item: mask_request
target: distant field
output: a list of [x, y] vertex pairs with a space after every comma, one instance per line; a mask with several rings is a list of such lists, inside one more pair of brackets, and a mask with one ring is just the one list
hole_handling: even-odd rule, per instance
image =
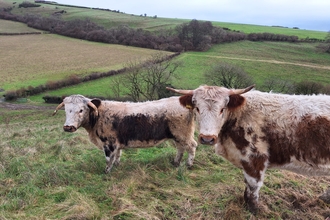
[[45, 83], [50, 80], [59, 80], [72, 74], [81, 75], [85, 75], [94, 72], [105, 72], [122, 68], [124, 64], [130, 61], [147, 59], [158, 51], [139, 48], [116, 45], [98, 43], [85, 41], [49, 34], [43, 34], [41, 35], [5, 36], [0, 36], [0, 52], [0, 61], [1, 65], [0, 78], [0, 88], [7, 90], [18, 89], [22, 87], [33, 86], [37, 86]]
[[27, 25], [23, 23], [6, 20], [4, 20], [0, 19], [0, 33], [18, 33], [35, 32], [40, 32], [42, 31], [32, 28], [28, 27]]
[[[183, 66], [177, 69], [176, 73], [178, 78], [174, 81], [173, 85], [178, 88], [188, 88], [192, 89], [206, 83], [203, 74], [209, 70], [213, 64], [224, 62], [230, 63], [241, 68], [253, 78], [256, 84], [256, 89], [261, 89], [265, 81], [271, 77], [298, 82], [305, 80], [319, 82], [325, 84], [330, 84], [330, 60], [328, 54], [320, 53], [314, 47], [318, 44], [304, 43], [259, 42], [244, 41], [240, 42], [216, 45], [206, 52], [186, 52], [175, 58], [183, 63]], [[107, 96], [113, 95], [109, 89], [110, 82], [113, 78], [110, 77], [81, 84], [68, 88], [47, 92], [47, 94], [55, 95], [80, 94], [96, 96], [102, 95]], [[32, 100], [39, 102], [43, 94], [37, 96], [31, 97]]]
[[[116, 27], [119, 25], [127, 25], [134, 28], [140, 28], [153, 31], [156, 31], [163, 28], [173, 28], [178, 25], [190, 21], [195, 18], [187, 19], [165, 18], [158, 17], [155, 19], [153, 14], [147, 15], [145, 18], [144, 16], [112, 12], [110, 11], [96, 10], [85, 8], [81, 8], [44, 4], [40, 7], [34, 8], [18, 8], [18, 4], [23, 2], [25, 0], [19, 0], [14, 2], [16, 2], [14, 10], [12, 12], [16, 14], [32, 13], [35, 14], [50, 15], [57, 11], [63, 10], [67, 13], [62, 14], [62, 18], [67, 20], [76, 19], [85, 19], [87, 18], [107, 28]], [[292, 27], [284, 28], [247, 24], [240, 24], [215, 21], [211, 21], [213, 25], [228, 28], [246, 33], [260, 33], [267, 32], [288, 35], [295, 35], [301, 38], [314, 38], [323, 40], [326, 36], [327, 32], [314, 31], [308, 30], [292, 29]], [[13, 5], [12, 1], [8, 0], [0, 0], [0, 5]], [[121, 9], [113, 8], [108, 8], [111, 10], [121, 11]]]
[[[227, 23], [223, 22], [212, 22], [214, 26], [216, 26], [228, 28], [232, 30], [237, 30], [248, 34], [251, 33], [269, 33], [280, 34], [297, 36], [301, 39], [310, 38], [321, 39], [325, 39], [326, 35], [327, 37], [327, 32], [308, 30], [298, 29], [294, 29], [291, 27], [285, 28], [287, 27], [277, 27], [247, 24]], [[329, 29], [330, 31], [330, 26]]]

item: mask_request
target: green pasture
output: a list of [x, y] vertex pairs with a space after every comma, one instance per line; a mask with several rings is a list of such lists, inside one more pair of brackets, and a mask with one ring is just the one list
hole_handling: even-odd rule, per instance
[[300, 40], [301, 39], [310, 38], [320, 39], [324, 40], [327, 35], [327, 32], [310, 30], [300, 29], [293, 29], [293, 27], [279, 27], [274, 24], [274, 26], [255, 25], [253, 24], [241, 24], [237, 23], [221, 22], [215, 21], [211, 23], [215, 26], [223, 27], [224, 28], [228, 28], [231, 30], [240, 31], [248, 34], [251, 33], [268, 33], [281, 34], [291, 36], [298, 36]]
[[40, 32], [42, 31], [32, 28], [28, 27], [27, 25], [23, 23], [6, 20], [4, 20], [0, 19], [0, 34], [3, 33], [18, 33], [35, 32]]
[[[173, 28], [178, 25], [190, 21], [195, 18], [188, 19], [166, 18], [160, 17], [154, 18], [154, 14], [145, 16], [142, 11], [141, 13], [143, 16], [139, 15], [127, 14], [120, 9], [110, 8], [109, 9], [119, 11], [120, 13], [110, 11], [98, 10], [87, 8], [80, 8], [57, 5], [41, 4], [41, 7], [33, 8], [18, 8], [18, 4], [23, 2], [24, 0], [15, 1], [7, 0], [0, 0], [0, 5], [15, 6], [12, 12], [15, 14], [24, 14], [28, 13], [33, 14], [40, 14], [45, 16], [49, 16], [56, 12], [63, 10], [67, 12], [61, 15], [61, 17], [66, 20], [79, 19], [90, 19], [94, 22], [107, 28], [116, 27], [120, 25], [127, 25], [133, 28], [140, 28], [148, 30], [155, 31], [165, 28]], [[239, 31], [249, 34], [250, 33], [262, 33], [266, 32], [271, 33], [287, 35], [293, 35], [297, 36], [301, 39], [312, 38], [324, 40], [328, 32], [315, 31], [311, 30], [293, 29], [293, 27], [277, 27], [247, 24], [241, 24], [217, 21], [211, 21], [214, 26], [218, 26], [228, 28], [232, 30]]]
[[317, 199], [320, 194], [326, 190], [330, 182], [329, 178], [321, 177], [315, 178], [307, 177], [284, 171], [271, 170], [267, 171], [264, 185], [260, 191], [260, 213], [254, 218], [246, 209], [243, 201], [244, 185], [244, 180], [242, 171], [215, 154], [213, 147], [199, 145], [197, 151], [193, 169], [187, 169], [185, 162], [187, 155], [185, 154], [182, 163], [179, 167], [174, 167], [171, 163], [175, 155], [175, 150], [170, 143], [165, 143], [157, 147], [142, 149], [124, 149], [120, 165], [113, 168], [110, 174], [104, 174], [105, 162], [104, 153], [91, 143], [85, 130], [81, 129], [74, 133], [65, 133], [62, 128], [65, 118], [65, 113], [61, 109], [55, 116], [51, 116], [55, 106], [51, 105], [32, 110], [11, 110], [2, 107], [0, 102], [0, 215], [0, 219], [24, 219], [28, 220], [45, 219], [122, 219], [126, 220], [145, 219], [208, 219], [212, 220], [227, 219], [294, 219], [297, 215], [301, 219], [323, 219], [330, 211], [330, 206]]

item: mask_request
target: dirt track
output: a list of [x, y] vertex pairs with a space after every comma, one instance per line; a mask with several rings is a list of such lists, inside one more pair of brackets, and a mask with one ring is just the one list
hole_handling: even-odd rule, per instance
[[[325, 69], [330, 70], [330, 66], [318, 65], [319, 64], [305, 63], [299, 63], [289, 62], [273, 60], [267, 60], [257, 59], [239, 58], [232, 57], [218, 56], [212, 56], [210, 55], [206, 57], [211, 57], [225, 59], [239, 60], [248, 61], [259, 62], [263, 62], [277, 64], [283, 64], [292, 65], [308, 67], [313, 68], [321, 69]], [[202, 55], [205, 56], [207, 55]]]
[[0, 108], [5, 108], [11, 110], [46, 110], [55, 109], [56, 107], [56, 105], [42, 106], [33, 105], [27, 104], [16, 104], [8, 102], [0, 102]]

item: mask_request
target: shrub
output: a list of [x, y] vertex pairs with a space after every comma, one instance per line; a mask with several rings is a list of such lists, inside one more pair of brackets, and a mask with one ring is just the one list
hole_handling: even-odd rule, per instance
[[322, 93], [322, 91], [324, 87], [321, 83], [314, 82], [310, 81], [304, 81], [297, 83], [295, 86], [295, 94], [317, 94]]
[[24, 3], [19, 4], [19, 8], [24, 7], [22, 8], [35, 7], [40, 7], [41, 5], [36, 4], [26, 1], [22, 2]]
[[42, 97], [46, 103], [50, 103], [57, 104], [61, 103], [63, 101], [63, 97], [56, 96], [52, 96], [46, 95]]

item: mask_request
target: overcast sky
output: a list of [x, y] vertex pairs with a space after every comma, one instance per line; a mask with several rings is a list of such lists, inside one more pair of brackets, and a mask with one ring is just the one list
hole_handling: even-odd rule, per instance
[[330, 31], [330, 0], [240, 0], [59, 0], [55, 2], [80, 6], [95, 7], [114, 10], [118, 10], [125, 13], [138, 15], [145, 14], [149, 16], [157, 15], [158, 17], [177, 18], [192, 19], [212, 21], [230, 22], [235, 23], [265, 25], [270, 26], [275, 25], [289, 27], [297, 27], [301, 29], [326, 31]]

